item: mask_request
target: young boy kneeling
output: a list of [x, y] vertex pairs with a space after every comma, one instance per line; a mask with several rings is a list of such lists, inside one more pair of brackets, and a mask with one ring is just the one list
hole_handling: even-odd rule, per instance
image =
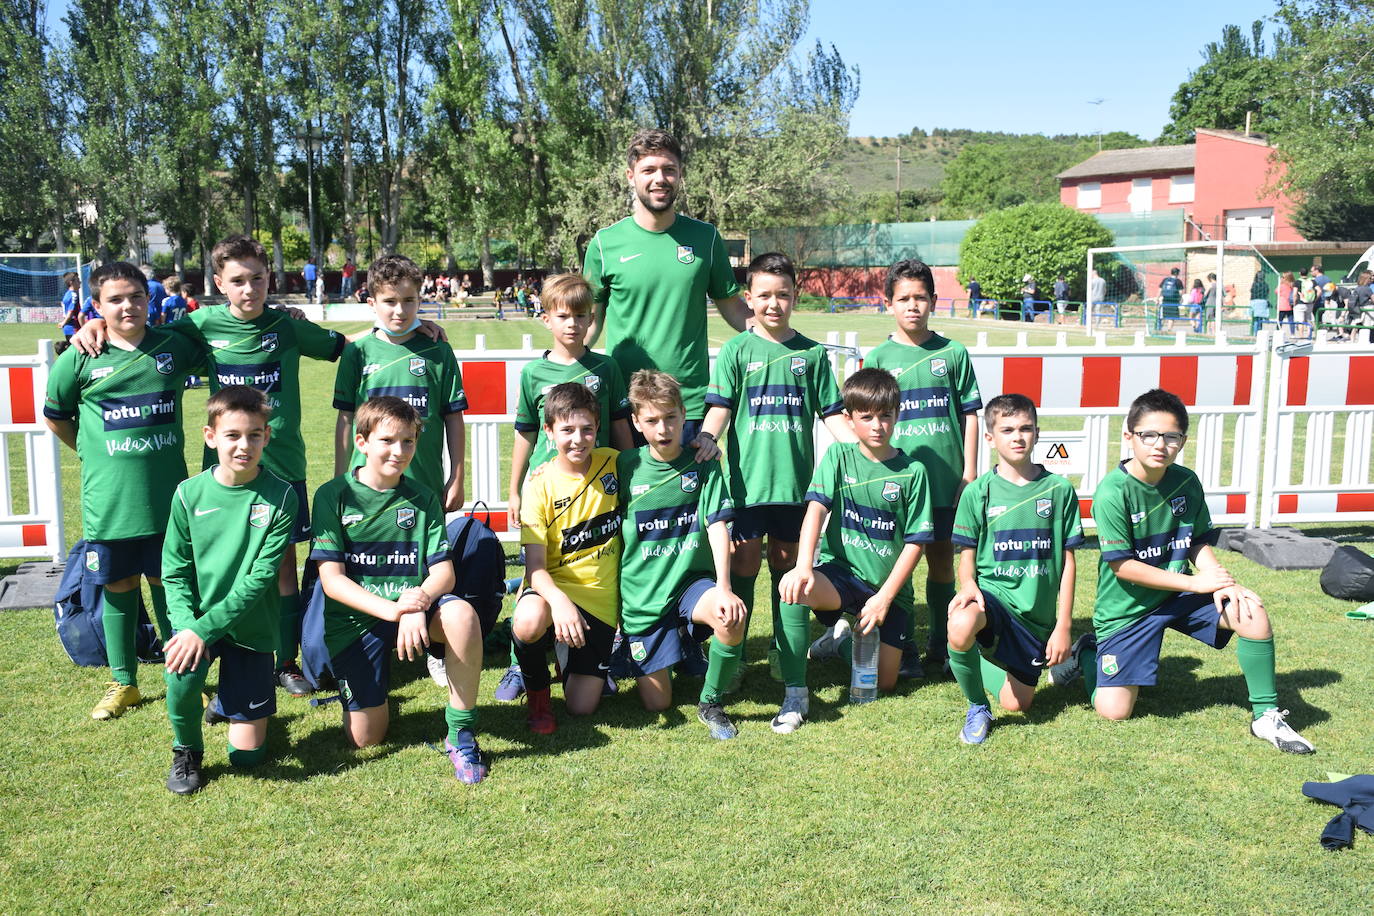
[[331, 657], [330, 667], [340, 685], [345, 736], [356, 748], [381, 743], [388, 729], [389, 656], [394, 647], [397, 657], [413, 661], [442, 643], [449, 698], [445, 716], [449, 731], [444, 745], [460, 782], [479, 783], [489, 771], [474, 736], [475, 706], [482, 659], [482, 639], [495, 620], [481, 619], [471, 604], [448, 593], [455, 581], [443, 513], [437, 494], [403, 476], [415, 452], [422, 421], [414, 407], [397, 397], [387, 396], [368, 399], [355, 413], [355, 444], [365, 463], [323, 485], [316, 493], [312, 517], [313, 543], [311, 556], [318, 564], [320, 582], [325, 595], [324, 638]]

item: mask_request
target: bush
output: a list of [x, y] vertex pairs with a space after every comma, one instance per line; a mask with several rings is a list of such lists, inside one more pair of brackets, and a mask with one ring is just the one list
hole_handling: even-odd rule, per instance
[[1049, 297], [1054, 279], [1062, 272], [1069, 282], [1071, 300], [1083, 301], [1086, 290], [1086, 253], [1088, 248], [1113, 245], [1113, 234], [1094, 217], [1058, 203], [1031, 203], [994, 212], [980, 220], [967, 232], [960, 247], [958, 280], [964, 285], [972, 278], [979, 280], [984, 296], [1000, 299], [1020, 299], [1023, 276], [1028, 273], [1035, 277], [1044, 299]]

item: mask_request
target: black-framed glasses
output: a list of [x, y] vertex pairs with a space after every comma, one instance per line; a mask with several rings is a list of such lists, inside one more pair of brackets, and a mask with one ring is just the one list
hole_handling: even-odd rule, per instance
[[1162, 438], [1167, 448], [1179, 448], [1186, 440], [1186, 434], [1170, 432], [1164, 433], [1153, 430], [1136, 430], [1131, 432], [1143, 445], [1152, 446]]

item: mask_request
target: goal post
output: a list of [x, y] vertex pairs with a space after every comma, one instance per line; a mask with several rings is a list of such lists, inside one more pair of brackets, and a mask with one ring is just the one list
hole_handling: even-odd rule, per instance
[[89, 294], [88, 279], [93, 264], [83, 263], [78, 252], [51, 252], [47, 253], [0, 253], [0, 323], [56, 323], [61, 321], [63, 314], [61, 302], [66, 289], [64, 277], [73, 271], [80, 277], [82, 302]]

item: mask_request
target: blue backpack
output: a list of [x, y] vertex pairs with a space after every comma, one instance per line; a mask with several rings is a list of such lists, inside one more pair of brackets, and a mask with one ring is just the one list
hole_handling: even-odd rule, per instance
[[[451, 593], [465, 599], [480, 611], [495, 604], [498, 614], [501, 601], [506, 593], [505, 570], [506, 557], [501, 543], [487, 523], [472, 513], [455, 519], [446, 527], [455, 574], [455, 584]], [[302, 594], [308, 596], [302, 618], [301, 651], [300, 665], [305, 678], [318, 690], [322, 679], [332, 675], [330, 664], [331, 658], [324, 639], [324, 594], [318, 579], [316, 563], [308, 561], [302, 581]]]
[[[54, 612], [57, 635], [65, 651], [75, 664], [88, 667], [103, 667], [109, 665], [103, 623], [103, 587], [88, 580], [85, 574], [84, 557], [87, 543], [82, 539], [74, 544], [67, 559], [54, 601]], [[141, 662], [161, 662], [162, 646], [140, 597], [140, 618], [136, 633], [136, 653]]]

